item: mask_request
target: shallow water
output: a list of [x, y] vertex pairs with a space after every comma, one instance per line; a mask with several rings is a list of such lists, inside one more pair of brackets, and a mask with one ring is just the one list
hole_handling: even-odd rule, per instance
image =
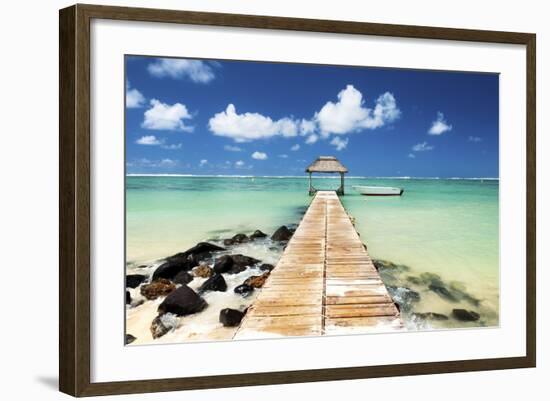
[[[394, 286], [393, 295], [400, 296], [403, 286], [418, 292], [420, 299], [401, 307], [410, 329], [481, 326], [498, 325], [499, 285], [499, 233], [498, 180], [380, 179], [346, 178], [346, 195], [340, 199], [353, 218], [372, 258], [391, 261], [400, 267], [381, 271], [386, 285]], [[307, 178], [243, 177], [189, 177], [129, 176], [127, 180], [127, 270], [153, 272], [154, 261], [191, 247], [201, 240], [227, 238], [239, 232], [250, 233], [258, 229], [270, 234], [280, 225], [297, 224], [311, 199], [307, 194]], [[155, 341], [168, 342], [202, 338], [200, 332], [210, 332], [213, 338], [231, 338], [231, 330], [221, 329], [216, 315], [222, 307], [246, 307], [254, 298], [247, 299], [244, 303], [231, 292], [232, 286], [253, 273], [242, 272], [243, 277], [234, 277], [227, 293], [212, 293], [208, 302], [216, 306], [187, 319], [179, 328]], [[450, 316], [453, 308], [463, 308], [481, 313], [481, 320], [470, 323], [460, 322], [452, 318], [441, 321], [424, 321], [414, 317], [414, 312], [435, 312]], [[128, 310], [127, 323], [132, 322], [144, 332], [136, 343], [143, 342], [156, 308], [152, 300]], [[351, 185], [401, 186], [405, 191], [402, 197], [364, 197], [354, 192]], [[248, 248], [235, 251], [275, 264], [281, 249], [272, 249], [266, 244], [242, 245]], [[429, 283], [418, 279], [425, 272], [437, 275], [444, 288], [452, 292], [451, 299], [429, 288]], [[321, 178], [313, 181], [316, 187], [322, 189], [336, 189], [340, 179]], [[200, 279], [195, 279], [191, 287], [200, 286]], [[151, 266], [144, 269], [138, 265]]]

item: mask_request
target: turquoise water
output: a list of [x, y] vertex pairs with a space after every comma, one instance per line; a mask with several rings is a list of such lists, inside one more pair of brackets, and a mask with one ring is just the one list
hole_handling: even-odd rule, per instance
[[[420, 293], [420, 301], [414, 303], [412, 312], [434, 312], [449, 315], [452, 309], [459, 307], [477, 311], [482, 317], [477, 323], [467, 324], [453, 320], [430, 323], [436, 327], [449, 327], [498, 324], [499, 286], [499, 184], [497, 180], [391, 179], [346, 178], [346, 195], [341, 198], [346, 209], [355, 219], [356, 227], [374, 259], [389, 260], [400, 267], [383, 276], [387, 285], [405, 286]], [[127, 211], [127, 261], [132, 264], [146, 263], [189, 248], [200, 240], [229, 237], [238, 232], [249, 233], [257, 229], [270, 233], [281, 225], [297, 224], [311, 198], [307, 195], [307, 178], [128, 176], [127, 181], [126, 201]], [[414, 280], [426, 272], [438, 275], [446, 285], [458, 288], [469, 296], [451, 302]], [[403, 197], [364, 197], [353, 191], [352, 185], [398, 186], [405, 190]], [[313, 181], [316, 187], [322, 189], [336, 189], [340, 179], [319, 178]], [[472, 305], [471, 298], [480, 301]]]

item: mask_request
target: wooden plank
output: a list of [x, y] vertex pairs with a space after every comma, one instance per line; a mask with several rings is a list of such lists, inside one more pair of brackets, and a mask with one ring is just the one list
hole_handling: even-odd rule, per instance
[[235, 338], [266, 338], [284, 336], [309, 336], [395, 330], [404, 329], [397, 309], [387, 291], [368, 253], [350, 219], [334, 191], [318, 191], [279, 261], [235, 334]]

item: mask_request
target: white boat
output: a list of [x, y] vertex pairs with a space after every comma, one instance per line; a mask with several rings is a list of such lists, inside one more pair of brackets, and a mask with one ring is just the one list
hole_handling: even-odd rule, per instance
[[352, 187], [358, 192], [363, 195], [372, 196], [400, 196], [405, 191], [401, 188], [393, 187], [371, 186], [359, 186], [357, 185]]

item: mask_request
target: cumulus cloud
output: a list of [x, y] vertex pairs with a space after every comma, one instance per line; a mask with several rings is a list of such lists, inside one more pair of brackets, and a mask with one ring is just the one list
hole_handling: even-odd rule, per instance
[[143, 128], [154, 130], [176, 130], [189, 132], [193, 131], [193, 127], [185, 124], [184, 120], [191, 119], [193, 118], [184, 104], [176, 103], [172, 105], [164, 103], [156, 99], [152, 99], [150, 102], [151, 107], [144, 113], [144, 120], [142, 124]]
[[383, 126], [396, 120], [401, 114], [393, 94], [386, 92], [378, 97], [375, 102], [374, 108], [365, 107], [363, 96], [361, 92], [352, 85], [347, 85], [347, 87], [338, 93], [338, 100], [336, 103], [329, 101], [315, 114], [314, 118], [318, 125], [322, 136], [327, 137], [331, 134], [347, 134], [367, 129], [375, 129]]
[[250, 156], [254, 159], [259, 160], [264, 160], [268, 159], [268, 158], [267, 154], [263, 152], [256, 151]]
[[330, 144], [334, 146], [338, 152], [346, 148], [348, 144], [349, 140], [348, 138], [341, 139], [343, 138], [336, 136], [331, 140]]
[[226, 145], [224, 146], [224, 150], [234, 152], [241, 152], [243, 149], [238, 146]]
[[175, 79], [180, 79], [187, 78], [196, 83], [207, 83], [211, 81], [216, 77], [211, 67], [206, 63], [200, 60], [172, 59], [163, 58], [161, 59], [157, 59], [154, 63], [149, 64], [147, 68], [150, 74], [156, 77], [161, 78], [167, 77]]
[[200, 159], [199, 166], [202, 167], [208, 164], [208, 160], [206, 159], [202, 159], [201, 161]]
[[225, 111], [215, 114], [209, 121], [209, 129], [214, 135], [232, 138], [235, 142], [247, 142], [258, 139], [270, 138], [275, 136], [292, 137], [296, 136], [298, 131], [298, 123], [290, 118], [286, 117], [275, 121], [268, 117], [258, 113], [248, 113], [238, 114], [234, 105], [229, 103]]
[[315, 121], [302, 119], [300, 123], [300, 134], [304, 136], [307, 135], [314, 133], [316, 129], [316, 125]]
[[241, 160], [239, 160], [235, 162], [235, 167], [240, 168], [244, 167], [245, 166], [245, 162]]
[[300, 149], [300, 145], [298, 144], [296, 144], [291, 147], [291, 151], [298, 151]]
[[428, 143], [426, 142], [421, 142], [423, 143], [419, 143], [413, 146], [412, 149], [414, 152], [418, 152], [429, 151], [434, 149], [434, 146], [428, 145]]
[[320, 137], [316, 134], [310, 134], [306, 139], [305, 143], [309, 145], [311, 145], [317, 142], [319, 138]]
[[163, 144], [163, 141], [159, 139], [155, 136], [154, 135], [151, 135], [147, 136], [143, 136], [135, 141], [137, 142], [135, 143], [142, 145], [147, 145], [152, 146], [159, 145]]
[[468, 141], [473, 142], [481, 142], [482, 140], [482, 138], [477, 136], [469, 136], [468, 139]]
[[452, 125], [448, 124], [442, 112], [438, 112], [437, 115], [436, 120], [433, 121], [431, 126], [428, 132], [431, 135], [440, 135], [444, 133], [444, 132], [451, 131], [452, 129]]
[[416, 158], [415, 154], [413, 153], [409, 153], [408, 156], [410, 158]]
[[140, 108], [145, 106], [146, 100], [140, 91], [136, 89], [131, 87], [129, 82], [127, 82], [126, 87], [126, 108]]

